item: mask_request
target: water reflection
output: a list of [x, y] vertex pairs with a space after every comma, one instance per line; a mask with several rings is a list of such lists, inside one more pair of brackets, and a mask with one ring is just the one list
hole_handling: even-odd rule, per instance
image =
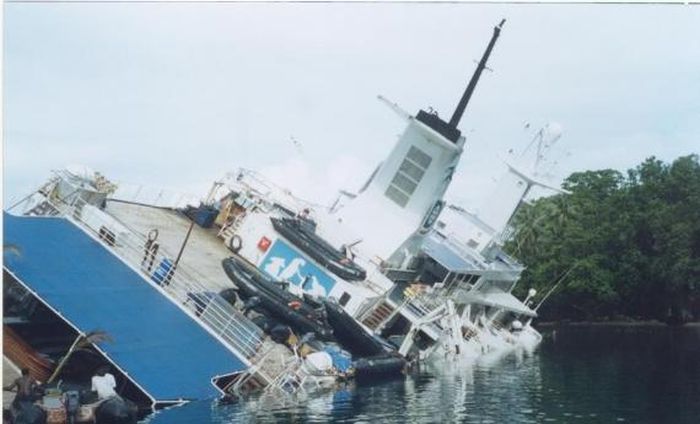
[[590, 422], [697, 423], [700, 411], [700, 329], [671, 329], [661, 327], [656, 329], [600, 328], [571, 328], [560, 330], [555, 338], [549, 337], [535, 354], [521, 351], [498, 357], [488, 357], [468, 367], [452, 365], [441, 370], [423, 369], [408, 377], [369, 384], [346, 383], [335, 390], [290, 398], [279, 396], [260, 396], [238, 404], [222, 406], [201, 402], [156, 414], [149, 421], [153, 423], [304, 422], [347, 422], [358, 423], [403, 422], [426, 423], [442, 422], [491, 423]]

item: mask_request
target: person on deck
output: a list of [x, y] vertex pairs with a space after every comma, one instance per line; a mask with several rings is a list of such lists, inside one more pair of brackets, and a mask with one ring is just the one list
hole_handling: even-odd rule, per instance
[[103, 366], [99, 368], [95, 376], [92, 377], [91, 384], [92, 385], [91, 390], [97, 392], [98, 398], [100, 401], [114, 396], [118, 396], [115, 391], [116, 383], [114, 376], [108, 372], [108, 368]]
[[13, 404], [21, 402], [33, 402], [35, 399], [35, 392], [38, 387], [37, 381], [31, 377], [29, 368], [23, 368], [21, 371], [22, 376], [14, 380], [12, 384], [3, 388], [4, 391], [12, 391], [13, 388], [17, 387], [17, 394], [13, 400]]

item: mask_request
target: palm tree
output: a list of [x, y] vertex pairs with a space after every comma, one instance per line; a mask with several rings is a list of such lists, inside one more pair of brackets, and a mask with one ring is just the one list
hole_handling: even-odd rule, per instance
[[73, 353], [78, 349], [87, 347], [95, 343], [106, 341], [112, 342], [112, 338], [105, 332], [100, 330], [95, 330], [84, 334], [80, 333], [71, 346], [66, 354], [62, 358], [52, 374], [47, 381], [47, 384], [52, 382], [59, 374]]
[[551, 203], [552, 207], [549, 212], [550, 216], [549, 217], [555, 225], [558, 233], [560, 233], [564, 226], [568, 224], [571, 220], [575, 219], [578, 212], [577, 208], [569, 200], [566, 196], [559, 195], [551, 199]]
[[534, 205], [526, 205], [520, 208], [515, 217], [514, 224], [516, 228], [516, 249], [519, 254], [525, 251], [536, 252], [539, 239], [541, 235], [541, 229], [540, 224], [545, 217], [539, 208]]

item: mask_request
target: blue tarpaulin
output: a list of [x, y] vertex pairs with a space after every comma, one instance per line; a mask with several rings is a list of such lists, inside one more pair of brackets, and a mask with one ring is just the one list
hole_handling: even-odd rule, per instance
[[350, 354], [336, 346], [325, 346], [324, 351], [330, 355], [334, 366], [337, 370], [344, 373], [348, 371], [352, 366], [352, 359]]
[[215, 396], [219, 393], [211, 383], [211, 377], [242, 371], [246, 368], [240, 358], [231, 351], [136, 272], [111, 253], [99, 242], [63, 218], [33, 217], [18, 217], [4, 213], [4, 267], [72, 325], [84, 332], [98, 330], [105, 331], [114, 341], [97, 344], [110, 359], [157, 402], [184, 399], [201, 399]]

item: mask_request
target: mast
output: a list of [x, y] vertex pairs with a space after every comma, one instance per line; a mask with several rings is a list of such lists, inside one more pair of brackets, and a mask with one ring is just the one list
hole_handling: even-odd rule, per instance
[[484, 69], [496, 41], [505, 22], [504, 18], [498, 26], [494, 27], [494, 32], [490, 41], [463, 95], [459, 102], [449, 123], [451, 126], [456, 128], [463, 115], [466, 107], [472, 95], [478, 81]]
[[449, 140], [456, 144], [462, 134], [457, 127], [460, 120], [477, 84], [482, 72], [486, 68], [486, 64], [504, 23], [506, 19], [503, 19], [498, 26], [494, 27], [494, 33], [470, 81], [449, 123], [444, 121], [435, 114], [420, 110], [415, 118], [428, 126]]

